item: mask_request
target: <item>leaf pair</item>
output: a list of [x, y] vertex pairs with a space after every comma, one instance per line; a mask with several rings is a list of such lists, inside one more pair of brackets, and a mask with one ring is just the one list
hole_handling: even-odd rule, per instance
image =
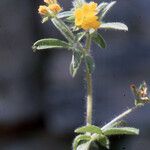
[[107, 148], [108, 150], [110, 145], [109, 138], [107, 137], [114, 135], [137, 135], [139, 134], [139, 130], [135, 128], [127, 127], [112, 127], [105, 130], [103, 130], [100, 128], [96, 126], [92, 125], [87, 125], [89, 126], [84, 126], [76, 129], [75, 132], [77, 133], [81, 133], [74, 139], [73, 146], [73, 150], [89, 150], [93, 143], [98, 143], [102, 146]]

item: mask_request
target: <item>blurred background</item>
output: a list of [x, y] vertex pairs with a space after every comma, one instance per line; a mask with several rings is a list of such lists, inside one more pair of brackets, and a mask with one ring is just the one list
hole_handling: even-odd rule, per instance
[[[67, 150], [71, 150], [71, 145], [74, 135], [73, 130], [78, 127], [84, 124], [85, 112], [85, 94], [86, 90], [84, 76], [84, 71], [80, 70], [77, 76], [73, 80], [68, 70], [71, 59], [71, 53], [65, 50], [50, 50], [33, 53], [31, 47], [36, 40], [47, 37], [58, 37], [63, 38], [50, 22], [42, 25], [41, 18], [37, 12], [38, 6], [44, 2], [41, 0], [1, 0], [0, 3], [0, 149], [3, 150]], [[150, 0], [118, 0], [117, 3], [111, 11], [105, 18], [106, 21], [117, 21], [126, 23], [129, 28], [129, 32], [101, 31], [101, 33], [107, 41], [107, 48], [103, 50], [94, 45], [92, 47], [93, 53], [96, 63], [96, 70], [93, 76], [94, 88], [94, 124], [102, 126], [109, 121], [115, 116], [133, 105], [133, 97], [129, 86], [133, 83], [139, 85], [144, 79], [150, 86], [150, 23], [149, 10]], [[111, 150], [135, 150], [147, 150], [150, 146], [150, 105], [146, 105], [145, 107], [133, 113], [126, 119], [130, 125], [139, 128], [141, 132], [140, 136], [122, 137], [118, 137], [112, 138]], [[71, 0], [65, 0], [60, 2], [65, 10], [70, 9], [71, 5]]]

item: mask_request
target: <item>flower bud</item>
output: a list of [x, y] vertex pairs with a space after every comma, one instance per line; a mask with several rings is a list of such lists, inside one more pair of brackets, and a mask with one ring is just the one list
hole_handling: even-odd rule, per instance
[[50, 3], [49, 8], [52, 12], [57, 13], [61, 11], [62, 9], [62, 7], [58, 4], [51, 4]]
[[40, 5], [42, 6], [39, 6], [38, 12], [40, 13], [38, 14], [45, 15], [48, 13], [48, 7], [44, 5]]

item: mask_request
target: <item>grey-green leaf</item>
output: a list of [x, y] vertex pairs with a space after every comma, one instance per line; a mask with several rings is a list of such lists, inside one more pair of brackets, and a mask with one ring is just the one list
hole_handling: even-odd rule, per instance
[[103, 10], [105, 7], [106, 9], [106, 6], [110, 3], [104, 2], [103, 2], [99, 4], [97, 8], [98, 13], [99, 12]]
[[73, 15], [73, 11], [65, 11], [60, 13], [56, 16], [59, 18], [64, 18], [69, 17]]
[[97, 140], [100, 144], [101, 145], [106, 148], [109, 149], [110, 145], [110, 142], [107, 136], [101, 135], [99, 139]]
[[111, 8], [115, 5], [116, 1], [113, 1], [111, 2], [102, 10], [100, 18], [103, 19], [103, 18]]
[[79, 41], [81, 41], [86, 34], [86, 32], [79, 32], [78, 34], [77, 32], [76, 39]]
[[68, 49], [71, 48], [69, 44], [64, 41], [57, 39], [51, 38], [47, 38], [49, 39], [43, 39], [39, 40], [36, 42], [34, 44], [32, 48], [33, 48], [33, 51], [46, 49], [57, 48], [64, 48]]
[[82, 144], [77, 147], [77, 150], [90, 150], [91, 141], [89, 141], [87, 142]]
[[42, 23], [44, 23], [48, 21], [49, 19], [48, 15], [46, 18], [45, 16], [42, 20]]
[[106, 48], [106, 43], [102, 36], [98, 33], [94, 33], [92, 37], [92, 39], [98, 46], [102, 48]]
[[139, 129], [128, 127], [122, 127], [120, 128], [110, 128], [104, 131], [103, 130], [104, 135], [108, 136], [115, 135], [138, 135], [139, 133]]
[[114, 127], [127, 126], [127, 123], [125, 121], [121, 120], [122, 121], [118, 121], [112, 124], [110, 128], [113, 127]]
[[101, 128], [98, 127], [93, 125], [87, 125], [89, 126], [84, 126], [76, 129], [75, 132], [78, 133], [87, 133], [85, 132], [93, 133], [102, 134], [102, 132]]
[[110, 29], [119, 30], [128, 31], [128, 27], [124, 24], [119, 22], [112, 22], [108, 23], [103, 23], [100, 25], [100, 29]]
[[75, 76], [80, 66], [82, 59], [82, 53], [79, 51], [75, 51], [72, 56], [72, 58], [70, 66], [70, 73], [72, 77], [76, 77]]
[[71, 17], [70, 15], [67, 19], [66, 17], [66, 21], [71, 22], [71, 23], [74, 22], [75, 18], [75, 16], [73, 14]]
[[51, 19], [56, 28], [60, 31], [65, 38], [71, 43], [74, 43], [75, 39], [75, 37], [71, 30], [69, 28], [61, 19], [57, 18], [52, 18], [54, 19]]
[[86, 142], [90, 140], [92, 138], [90, 136], [86, 135], [80, 135], [76, 136], [76, 137], [73, 142], [73, 150], [76, 150], [80, 142], [81, 141], [85, 141]]
[[85, 58], [86, 67], [87, 67], [89, 74], [90, 74], [94, 71], [95, 67], [95, 65], [94, 61], [92, 57], [88, 55], [86, 55]]

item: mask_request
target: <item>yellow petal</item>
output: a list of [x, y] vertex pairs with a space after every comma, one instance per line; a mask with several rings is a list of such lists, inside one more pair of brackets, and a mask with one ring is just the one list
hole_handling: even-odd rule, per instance
[[90, 2], [89, 5], [90, 10], [94, 10], [95, 11], [97, 7], [97, 3], [93, 2]]
[[84, 5], [80, 8], [77, 8], [75, 11], [75, 25], [85, 30], [88, 30], [94, 28], [92, 29], [96, 29], [99, 28], [100, 24], [99, 20], [98, 19], [97, 12], [96, 7], [97, 9], [97, 3], [93, 2], [88, 3], [82, 4]]
[[58, 4], [51, 4], [50, 3], [49, 8], [52, 12], [57, 13], [61, 11], [62, 9], [62, 7]]

